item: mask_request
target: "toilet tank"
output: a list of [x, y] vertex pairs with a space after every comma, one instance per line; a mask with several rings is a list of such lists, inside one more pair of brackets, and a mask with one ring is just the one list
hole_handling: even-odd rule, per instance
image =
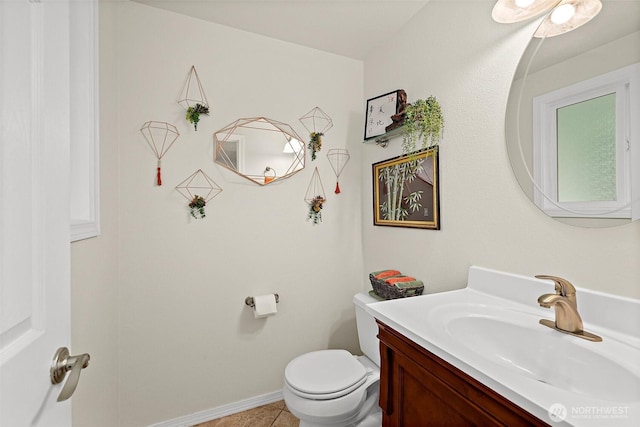
[[378, 366], [380, 366], [379, 341], [377, 337], [378, 331], [378, 327], [374, 317], [365, 311], [364, 307], [368, 304], [381, 301], [371, 296], [367, 292], [362, 292], [355, 295], [353, 299], [355, 308], [358, 336], [361, 350], [366, 356]]

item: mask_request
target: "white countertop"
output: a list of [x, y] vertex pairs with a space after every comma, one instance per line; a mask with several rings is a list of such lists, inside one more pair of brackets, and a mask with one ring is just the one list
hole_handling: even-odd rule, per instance
[[[565, 334], [538, 324], [538, 319], [554, 319], [554, 310], [540, 307], [537, 302], [538, 295], [555, 292], [552, 282], [471, 266], [466, 289], [368, 304], [365, 309], [376, 318], [434, 354], [481, 382], [549, 424], [561, 426], [640, 426], [640, 301], [577, 288], [578, 309], [584, 322], [584, 330], [602, 336], [603, 342], [592, 342]], [[505, 326], [524, 333], [511, 336], [495, 336], [501, 332], [489, 330], [470, 336], [459, 325], [482, 328], [484, 324]], [[547, 367], [560, 375], [548, 374], [551, 381], [542, 380], [536, 372], [526, 371], [531, 365]], [[475, 323], [459, 323], [463, 320], [484, 319]], [[549, 410], [564, 420], [550, 418]]]

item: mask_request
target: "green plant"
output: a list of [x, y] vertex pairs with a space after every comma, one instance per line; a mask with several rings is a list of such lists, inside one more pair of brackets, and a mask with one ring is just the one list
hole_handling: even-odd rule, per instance
[[442, 135], [444, 127], [444, 120], [440, 105], [435, 97], [431, 96], [424, 100], [420, 99], [411, 104], [407, 105], [405, 111], [405, 119], [402, 131], [403, 140], [402, 147], [403, 153], [408, 154], [418, 150], [418, 142], [421, 138], [423, 140], [421, 148], [425, 148], [429, 146], [437, 145]]
[[190, 212], [191, 216], [197, 219], [200, 218], [205, 218], [205, 209], [206, 203], [205, 199], [197, 195], [196, 194], [189, 204]]
[[413, 159], [390, 166], [381, 169], [379, 179], [386, 190], [386, 199], [380, 205], [380, 209], [382, 216], [385, 220], [400, 221], [405, 220], [411, 213], [419, 211], [422, 206], [421, 202], [423, 191], [415, 191], [405, 195], [404, 191], [410, 187], [407, 185], [414, 181], [419, 173], [423, 170], [422, 166], [423, 160]]
[[321, 150], [322, 142], [322, 137], [324, 134], [320, 132], [311, 132], [310, 137], [311, 139], [308, 145], [308, 149], [312, 150], [312, 160], [316, 160], [316, 152], [317, 152]]
[[317, 224], [322, 221], [322, 217], [321, 212], [323, 208], [323, 204], [326, 200], [321, 196], [317, 196], [310, 201], [309, 206], [308, 219], [313, 219], [313, 224]]
[[187, 109], [186, 118], [189, 122], [193, 124], [196, 131], [197, 131], [197, 126], [200, 119], [200, 114], [209, 115], [209, 110], [208, 106], [197, 103], [195, 106], [191, 106]]

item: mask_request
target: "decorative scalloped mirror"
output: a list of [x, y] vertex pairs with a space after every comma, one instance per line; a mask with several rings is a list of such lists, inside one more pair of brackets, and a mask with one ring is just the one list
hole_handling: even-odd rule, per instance
[[[557, 37], [533, 38], [522, 57], [512, 83], [506, 114], [506, 137], [508, 153], [515, 176], [526, 195], [546, 214], [561, 222], [584, 227], [610, 227], [629, 223], [640, 215], [640, 161], [637, 153], [640, 148], [640, 141], [637, 136], [640, 123], [636, 115], [640, 104], [639, 93], [640, 66], [631, 71], [632, 83], [617, 83], [619, 90], [612, 98], [613, 91], [602, 82], [606, 75], [618, 78], [620, 71], [640, 62], [640, 0], [623, 1], [604, 1], [600, 14], [580, 28]], [[569, 169], [576, 177], [573, 182], [588, 190], [576, 199], [561, 180]], [[576, 117], [577, 112], [588, 109], [592, 118], [569, 123], [564, 117]], [[606, 102], [609, 98], [609, 110], [597, 110], [594, 100]], [[586, 84], [600, 84], [598, 91], [592, 88], [584, 89]], [[560, 144], [569, 141], [570, 150]], [[578, 136], [572, 129], [579, 129], [582, 133]], [[605, 145], [603, 134], [609, 135]], [[608, 194], [601, 190], [608, 185]], [[621, 177], [628, 181], [622, 184]]]
[[213, 134], [215, 147], [214, 162], [259, 185], [265, 185], [288, 178], [301, 170], [305, 167], [305, 146], [301, 138], [288, 124], [264, 117], [240, 118]]

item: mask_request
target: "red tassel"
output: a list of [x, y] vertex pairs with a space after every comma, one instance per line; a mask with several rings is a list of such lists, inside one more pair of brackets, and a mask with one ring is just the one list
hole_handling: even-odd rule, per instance
[[157, 167], [157, 185], [160, 186], [162, 185], [161, 174], [161, 168], [159, 167]]
[[340, 183], [336, 182], [335, 194], [339, 194], [341, 192], [340, 189], [339, 184]]

